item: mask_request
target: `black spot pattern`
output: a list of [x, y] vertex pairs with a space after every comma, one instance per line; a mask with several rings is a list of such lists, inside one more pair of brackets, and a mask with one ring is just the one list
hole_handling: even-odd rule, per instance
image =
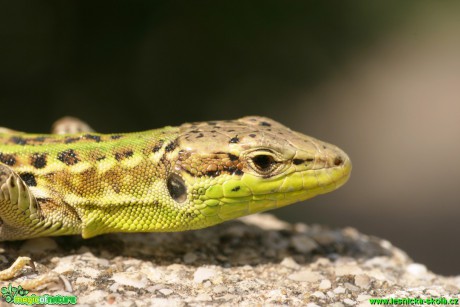
[[166, 152], [170, 152], [172, 151], [178, 146], [177, 141], [178, 140], [175, 140], [173, 141], [166, 146], [165, 149]]
[[73, 149], [71, 149], [58, 153], [57, 159], [69, 166], [77, 164], [80, 160], [78, 159], [77, 155]]
[[37, 183], [35, 177], [32, 173], [22, 173], [19, 175], [21, 179], [25, 182], [27, 186], [37, 186]]
[[115, 158], [117, 161], [121, 161], [122, 160], [130, 157], [133, 156], [133, 151], [131, 150], [126, 150], [128, 151], [124, 151], [115, 153]]
[[238, 136], [234, 136], [236, 137], [231, 138], [229, 142], [230, 143], [239, 143], [240, 142], [240, 138], [239, 140]]
[[43, 168], [45, 167], [47, 163], [47, 159], [46, 154], [34, 153], [31, 158], [31, 165], [36, 168], [39, 169]]
[[5, 164], [9, 166], [12, 166], [16, 164], [16, 159], [14, 155], [10, 154], [8, 154], [0, 153], [0, 162]]
[[154, 151], [154, 153], [159, 151], [162, 147], [164, 143], [163, 139], [162, 141], [161, 139], [158, 144], [155, 144], [152, 150], [153, 153]]

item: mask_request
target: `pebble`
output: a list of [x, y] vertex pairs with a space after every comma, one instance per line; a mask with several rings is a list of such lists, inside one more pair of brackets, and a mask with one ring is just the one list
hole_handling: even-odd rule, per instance
[[321, 275], [318, 273], [314, 272], [310, 270], [301, 270], [301, 271], [293, 273], [288, 276], [289, 279], [296, 281], [315, 282], [321, 279]]
[[219, 285], [213, 288], [213, 292], [217, 294], [221, 294], [228, 291], [228, 288], [224, 285]]
[[332, 291], [336, 294], [342, 294], [346, 292], [346, 289], [343, 287], [340, 286], [336, 288]]
[[209, 294], [203, 293], [202, 293], [198, 295], [194, 298], [198, 301], [211, 301], [212, 299], [212, 298]]
[[198, 256], [194, 253], [193, 252], [190, 252], [186, 253], [183, 257], [184, 263], [188, 264], [193, 263], [197, 260]]
[[293, 269], [299, 269], [300, 267], [300, 265], [291, 257], [285, 257], [280, 264], [281, 265], [288, 268]]
[[362, 302], [366, 301], [367, 302], [370, 298], [374, 297], [373, 296], [366, 294], [359, 294], [356, 298], [357, 301]]
[[319, 285], [319, 289], [322, 290], [327, 290], [331, 288], [331, 281], [327, 279], [325, 279], [321, 281]]
[[347, 298], [343, 300], [343, 303], [350, 306], [356, 305], [356, 302], [350, 299]]
[[319, 291], [314, 291], [316, 292], [312, 293], [312, 297], [313, 296], [320, 299], [326, 299], [326, 296], [323, 292]]
[[78, 304], [93, 304], [102, 302], [106, 300], [108, 293], [107, 295], [106, 291], [100, 290], [95, 290], [97, 291], [92, 291], [92, 292], [86, 295], [84, 295], [78, 296]]
[[407, 272], [417, 277], [419, 277], [427, 274], [427, 270], [426, 266], [418, 263], [413, 263], [409, 265], [408, 265], [406, 269]]
[[197, 283], [201, 283], [205, 281], [205, 280], [212, 279], [217, 273], [214, 269], [202, 267], [201, 267], [197, 269], [194, 274], [194, 282]]
[[82, 271], [84, 275], [88, 276], [94, 279], [95, 278], [97, 278], [101, 272], [100, 270], [94, 268], [88, 267], [84, 267], [86, 268], [81, 268], [81, 272]]
[[366, 289], [370, 286], [370, 279], [368, 275], [364, 274], [358, 274], [360, 275], [356, 275], [354, 279], [355, 285], [361, 288]]
[[352, 275], [357, 275], [362, 273], [363, 272], [361, 268], [360, 268], [356, 265], [343, 265], [336, 268], [336, 274], [337, 276]]
[[146, 287], [148, 280], [146, 277], [136, 272], [132, 272], [124, 273], [126, 272], [121, 272], [119, 273], [114, 273], [111, 279], [117, 283], [121, 285], [130, 286], [132, 287], [141, 289]]
[[305, 254], [310, 253], [314, 250], [318, 248], [318, 244], [310, 238], [305, 235], [296, 235], [291, 239], [291, 243], [294, 248], [297, 252]]
[[174, 291], [170, 289], [165, 288], [163, 289], [158, 290], [160, 293], [166, 296], [168, 296], [174, 292]]
[[53, 271], [59, 274], [61, 274], [74, 271], [76, 267], [75, 258], [75, 256], [65, 256], [67, 257], [58, 258], [54, 259], [53, 257], [53, 262], [56, 262], [57, 259], [57, 264]]

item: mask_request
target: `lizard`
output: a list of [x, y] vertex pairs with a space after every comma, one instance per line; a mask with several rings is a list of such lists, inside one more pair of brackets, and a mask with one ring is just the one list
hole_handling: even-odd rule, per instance
[[[247, 116], [240, 119], [189, 123], [141, 132], [106, 134], [95, 133], [89, 125], [75, 118], [67, 117], [56, 122], [51, 134], [31, 134], [0, 127], [0, 241], [29, 239], [44, 236], [81, 235], [84, 239], [112, 232], [169, 232], [190, 230], [209, 227], [222, 222], [258, 212], [278, 208], [335, 190], [348, 180], [352, 167], [348, 155], [336, 146], [292, 130], [269, 118], [257, 116]], [[31, 260], [27, 257], [19, 257], [8, 273], [0, 274], [1, 279], [11, 278]]]

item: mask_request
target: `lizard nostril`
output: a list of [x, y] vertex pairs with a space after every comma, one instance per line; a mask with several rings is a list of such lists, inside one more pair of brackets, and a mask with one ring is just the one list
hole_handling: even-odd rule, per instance
[[343, 160], [341, 156], [337, 156], [334, 160], [334, 164], [335, 166], [339, 166], [343, 164]]

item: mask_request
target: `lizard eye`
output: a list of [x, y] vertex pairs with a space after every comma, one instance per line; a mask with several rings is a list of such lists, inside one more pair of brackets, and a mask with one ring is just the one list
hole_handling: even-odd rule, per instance
[[253, 166], [253, 169], [262, 174], [266, 174], [274, 170], [276, 167], [278, 163], [274, 158], [272, 155], [264, 154], [260, 154], [251, 158], [251, 166]]
[[173, 173], [168, 177], [167, 182], [167, 187], [170, 195], [176, 202], [181, 203], [185, 201], [187, 197], [187, 189], [184, 180], [178, 175]]

